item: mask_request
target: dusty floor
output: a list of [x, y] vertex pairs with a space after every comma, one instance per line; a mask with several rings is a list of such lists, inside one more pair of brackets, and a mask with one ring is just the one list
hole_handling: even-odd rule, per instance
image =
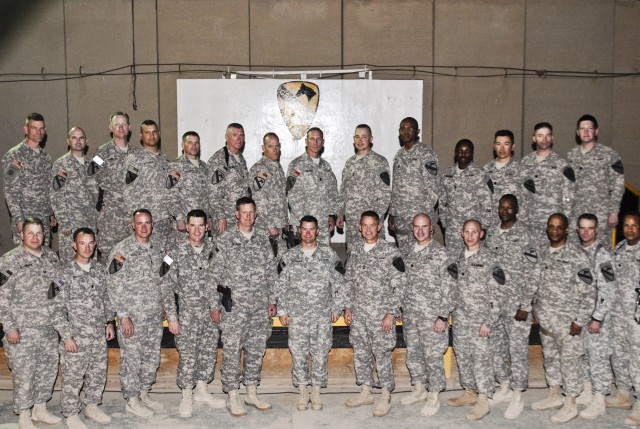
[[[289, 363], [286, 349], [267, 353], [262, 383], [259, 390], [265, 400], [273, 404], [273, 409], [268, 412], [260, 412], [250, 408], [246, 417], [232, 418], [225, 409], [211, 409], [195, 404], [192, 418], [186, 419], [177, 416], [177, 409], [181, 396], [175, 384], [175, 357], [172, 350], [163, 351], [163, 357], [157, 383], [152, 392], [153, 396], [165, 404], [168, 410], [145, 421], [126, 414], [117, 378], [117, 357], [110, 354], [109, 382], [104, 396], [103, 409], [113, 417], [113, 423], [105, 427], [88, 421], [88, 428], [150, 428], [154, 429], [171, 428], [183, 429], [198, 428], [319, 428], [328, 427], [345, 429], [358, 428], [491, 428], [549, 428], [554, 427], [587, 429], [594, 428], [623, 428], [625, 416], [630, 412], [621, 410], [607, 410], [607, 415], [594, 421], [578, 418], [564, 425], [554, 424], [549, 420], [554, 411], [535, 412], [530, 407], [531, 403], [546, 396], [547, 390], [544, 381], [540, 346], [531, 346], [530, 351], [531, 367], [530, 388], [525, 394], [525, 409], [518, 420], [512, 421], [504, 419], [502, 415], [508, 404], [501, 404], [494, 407], [489, 415], [479, 422], [468, 422], [464, 416], [468, 409], [450, 408], [445, 403], [447, 398], [460, 394], [454, 360], [447, 384], [448, 390], [441, 395], [441, 409], [435, 417], [425, 417], [420, 415], [421, 404], [406, 407], [399, 404], [399, 400], [410, 390], [410, 384], [404, 361], [404, 350], [394, 352], [394, 363], [397, 387], [392, 396], [392, 409], [386, 417], [376, 418], [371, 416], [374, 406], [349, 409], [344, 406], [344, 401], [357, 391], [349, 354], [350, 350], [333, 350], [330, 366], [330, 387], [322, 392], [325, 405], [324, 411], [296, 411], [297, 394], [290, 382]], [[12, 411], [12, 394], [9, 373], [4, 362], [0, 362], [0, 429], [17, 428], [17, 418]], [[58, 380], [50, 407], [58, 416], [60, 396]], [[209, 390], [218, 396], [221, 392], [218, 373], [216, 377]]]

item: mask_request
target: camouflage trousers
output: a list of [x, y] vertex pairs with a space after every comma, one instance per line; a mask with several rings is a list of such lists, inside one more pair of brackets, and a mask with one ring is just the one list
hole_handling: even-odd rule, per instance
[[[266, 349], [266, 342], [271, 335], [272, 325], [272, 319], [268, 316], [266, 304], [263, 308], [244, 308], [236, 305], [230, 314], [223, 310], [222, 319], [220, 326], [222, 332], [221, 337], [223, 348], [223, 359], [221, 367], [221, 379], [224, 393], [233, 390], [238, 390], [241, 382], [245, 385], [259, 385], [263, 357]], [[241, 352], [243, 352], [243, 369], [240, 365]]]
[[529, 336], [531, 329], [531, 312], [525, 321], [518, 321], [514, 320], [515, 310], [512, 314], [503, 314], [500, 318], [498, 323], [492, 328], [491, 336], [494, 370], [496, 379], [500, 382], [505, 382], [509, 381], [512, 389], [523, 391], [528, 388], [529, 365], [528, 350]]
[[131, 215], [116, 207], [110, 207], [105, 205], [99, 213], [97, 223], [98, 235], [97, 240], [100, 257], [100, 262], [105, 263], [112, 248], [118, 243], [127, 237], [132, 233], [131, 223], [132, 219]]
[[[59, 232], [58, 237], [58, 251], [60, 262], [64, 264], [69, 262], [75, 258], [75, 252], [72, 246], [73, 240], [73, 231], [67, 236]], [[62, 229], [59, 227], [59, 231]]]
[[167, 219], [154, 220], [153, 225], [153, 235], [157, 243], [159, 239], [160, 246], [164, 248], [169, 240], [174, 239], [173, 230], [175, 230], [174, 224], [170, 218], [165, 218]]
[[81, 409], [80, 392], [84, 383], [84, 404], [101, 404], [102, 396], [106, 381], [108, 356], [107, 355], [107, 345], [104, 335], [101, 331], [99, 336], [95, 338], [75, 338], [78, 346], [78, 353], [67, 353], [61, 343], [60, 348], [60, 356], [62, 372], [62, 386], [61, 407], [64, 417], [79, 413]]
[[593, 391], [605, 395], [610, 394], [610, 385], [612, 381], [611, 359], [612, 355], [612, 334], [611, 317], [607, 316], [601, 326], [600, 332], [592, 334], [585, 330], [585, 344], [586, 352], [584, 361], [585, 363], [585, 380], [591, 380]]
[[[289, 317], [288, 336], [288, 346], [292, 356], [293, 366], [292, 371], [293, 385], [297, 387], [310, 385], [326, 387], [328, 379], [328, 355], [332, 346], [332, 327], [330, 318], [297, 316]], [[309, 357], [311, 357], [311, 368], [309, 368]]]
[[[457, 253], [464, 248], [464, 242], [461, 236], [461, 234], [464, 223], [467, 219], [460, 218], [450, 219], [446, 227], [445, 236], [445, 242], [447, 249], [450, 249], [450, 252], [454, 252]], [[489, 227], [489, 225], [482, 225], [483, 229]]]
[[640, 324], [637, 323], [632, 316], [622, 317], [612, 316], [613, 334], [613, 353], [611, 357], [611, 362], [615, 378], [616, 388], [629, 391], [633, 388], [640, 392], [640, 359], [637, 358], [640, 356]]
[[439, 392], [444, 390], [446, 386], [443, 357], [448, 348], [448, 329], [441, 333], [434, 332], [433, 325], [437, 317], [429, 318], [405, 312], [403, 316], [403, 330], [406, 343], [406, 364], [410, 374], [412, 384], [421, 383], [428, 386], [429, 392]]
[[585, 351], [583, 334], [574, 336], [569, 335], [569, 326], [559, 327], [554, 331], [561, 333], [552, 333], [541, 327], [540, 331], [540, 335], [542, 342], [545, 374], [547, 383], [550, 386], [562, 385], [566, 396], [571, 396], [576, 397], [583, 391], [584, 369], [584, 357]]
[[139, 396], [141, 390], [150, 390], [156, 379], [156, 374], [160, 361], [160, 349], [163, 330], [162, 321], [160, 317], [140, 319], [133, 317], [134, 335], [128, 339], [122, 335], [120, 323], [118, 326], [117, 337], [120, 348], [121, 365], [119, 373], [122, 391], [125, 399]]
[[28, 410], [35, 404], [44, 403], [51, 399], [53, 389], [58, 370], [58, 362], [59, 358], [58, 349], [58, 334], [50, 327], [43, 327], [39, 328], [20, 328], [21, 341], [17, 344], [10, 344], [4, 336], [3, 345], [7, 364], [12, 373], [13, 379], [13, 410], [16, 415], [24, 410]]
[[[209, 383], [213, 380], [217, 356], [218, 342], [220, 334], [219, 327], [212, 320], [208, 310], [200, 309], [201, 305], [181, 300], [179, 317], [180, 327], [180, 335], [175, 336], [175, 342], [179, 357], [177, 372], [177, 384], [181, 389], [193, 388], [199, 380]], [[193, 308], [199, 311], [191, 310]]]
[[349, 340], [353, 349], [354, 366], [356, 374], [356, 385], [375, 386], [373, 375], [373, 361], [375, 358], [376, 369], [380, 386], [390, 391], [395, 388], [394, 373], [392, 363], [392, 352], [396, 344], [396, 333], [394, 329], [387, 333], [382, 332], [381, 327], [381, 320], [374, 320], [358, 315], [354, 315], [350, 329]]
[[465, 389], [471, 389], [492, 398], [494, 390], [494, 376], [491, 337], [479, 337], [479, 325], [467, 326], [455, 322], [454, 316], [453, 335], [453, 345], [459, 371], [460, 384]]
[[413, 218], [403, 218], [397, 217], [394, 219], [395, 229], [395, 236], [396, 242], [401, 254], [404, 256], [408, 255], [412, 250], [415, 240], [413, 236], [412, 230], [412, 226]]

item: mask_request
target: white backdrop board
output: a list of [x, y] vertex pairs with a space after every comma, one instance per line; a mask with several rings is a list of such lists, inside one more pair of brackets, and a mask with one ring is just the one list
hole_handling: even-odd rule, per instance
[[[304, 138], [297, 140], [286, 126], [278, 104], [277, 94], [279, 86], [292, 80], [270, 79], [209, 79], [205, 80], [179, 79], [177, 85], [178, 142], [185, 131], [197, 131], [201, 139], [201, 158], [206, 161], [216, 151], [224, 145], [224, 134], [229, 123], [237, 122], [243, 125], [246, 137], [244, 155], [250, 168], [261, 156], [262, 136], [268, 132], [274, 132], [279, 136], [282, 147], [281, 163], [285, 171], [291, 160], [304, 152]], [[419, 120], [422, 116], [422, 104], [423, 82], [418, 80], [310, 80], [306, 81], [318, 86], [319, 94], [317, 110], [310, 125], [323, 129], [326, 147], [322, 156], [331, 164], [339, 184], [344, 165], [347, 159], [354, 154], [353, 135], [356, 125], [366, 123], [372, 128], [374, 150], [387, 158], [391, 166], [395, 154], [399, 148], [398, 125], [404, 117], [411, 116]], [[343, 241], [343, 236], [335, 236], [333, 241]]]

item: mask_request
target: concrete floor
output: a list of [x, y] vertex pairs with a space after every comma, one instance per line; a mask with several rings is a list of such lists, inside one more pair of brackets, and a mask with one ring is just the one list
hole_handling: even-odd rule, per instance
[[[111, 352], [108, 381], [102, 408], [113, 417], [113, 423], [105, 427], [88, 421], [88, 428], [172, 428], [183, 429], [216, 427], [221, 428], [319, 428], [328, 427], [345, 429], [358, 428], [474, 428], [549, 428], [554, 427], [587, 429], [592, 428], [623, 428], [625, 418], [629, 411], [619, 410], [607, 410], [607, 415], [594, 421], [578, 418], [564, 425], [554, 424], [549, 420], [554, 411], [537, 412], [530, 409], [530, 403], [545, 397], [547, 393], [542, 366], [541, 350], [539, 346], [530, 346], [531, 373], [529, 390], [525, 394], [525, 409], [518, 420], [504, 420], [503, 414], [507, 404], [501, 404], [494, 407], [489, 415], [479, 422], [468, 422], [464, 416], [469, 408], [451, 408], [446, 405], [446, 399], [460, 394], [454, 359], [447, 385], [447, 391], [441, 394], [441, 409], [435, 417], [425, 417], [419, 414], [422, 404], [405, 407], [399, 404], [399, 400], [411, 389], [408, 375], [404, 362], [404, 349], [394, 351], [394, 363], [397, 387], [392, 396], [392, 408], [389, 414], [382, 418], [371, 417], [374, 406], [366, 406], [355, 409], [346, 408], [343, 402], [357, 391], [349, 349], [333, 349], [330, 361], [330, 387], [323, 390], [324, 410], [298, 412], [296, 408], [297, 393], [290, 383], [290, 358], [286, 349], [271, 350], [267, 352], [259, 394], [274, 407], [266, 413], [249, 408], [247, 416], [240, 418], [232, 418], [225, 409], [211, 409], [195, 404], [192, 418], [186, 419], [177, 416], [177, 409], [181, 396], [175, 384], [175, 350], [163, 350], [163, 357], [157, 383], [151, 394], [166, 405], [167, 410], [146, 421], [126, 414], [117, 378], [117, 350]], [[10, 375], [4, 362], [0, 362], [0, 429], [17, 428], [17, 418], [12, 411], [12, 396]], [[49, 408], [59, 415], [60, 392], [59, 379]], [[210, 390], [217, 396], [222, 395], [218, 373], [210, 386]]]

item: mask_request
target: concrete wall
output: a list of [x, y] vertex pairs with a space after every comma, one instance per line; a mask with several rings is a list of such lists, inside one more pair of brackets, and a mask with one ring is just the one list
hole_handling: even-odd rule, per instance
[[[555, 124], [556, 149], [564, 155], [574, 144], [575, 121], [583, 112], [597, 115], [601, 125], [600, 141], [614, 147], [624, 156], [628, 182], [640, 188], [640, 155], [632, 143], [637, 126], [634, 120], [639, 114], [640, 86], [639, 77], [574, 79], [545, 76], [506, 76], [508, 68], [591, 72], [639, 73], [640, 63], [640, 2], [633, 0], [183, 0], [32, 0], [28, 2], [0, 1], [0, 111], [1, 153], [22, 139], [22, 125], [27, 112], [38, 111], [46, 117], [49, 133], [47, 149], [55, 159], [66, 151], [65, 132], [72, 124], [86, 128], [91, 152], [108, 138], [108, 113], [117, 110], [129, 111], [134, 125], [149, 117], [160, 121], [167, 156], [176, 158], [176, 78], [219, 78], [226, 70], [316, 69], [368, 64], [381, 67], [373, 76], [379, 79], [424, 79], [422, 137], [438, 151], [443, 168], [452, 163], [453, 145], [462, 137], [476, 142], [476, 162], [483, 163], [490, 159], [493, 134], [499, 128], [511, 128], [517, 136], [517, 157], [529, 152], [533, 124], [545, 120]], [[5, 206], [0, 211], [0, 246], [4, 252], [11, 246]], [[91, 74], [114, 69], [118, 72], [64, 80], [64, 74]], [[387, 124], [372, 124], [374, 128], [398, 126], [399, 118], [390, 118]], [[495, 71], [464, 66], [507, 68]], [[10, 73], [29, 73], [35, 76], [6, 75]], [[432, 76], [431, 70], [446, 74]]]

